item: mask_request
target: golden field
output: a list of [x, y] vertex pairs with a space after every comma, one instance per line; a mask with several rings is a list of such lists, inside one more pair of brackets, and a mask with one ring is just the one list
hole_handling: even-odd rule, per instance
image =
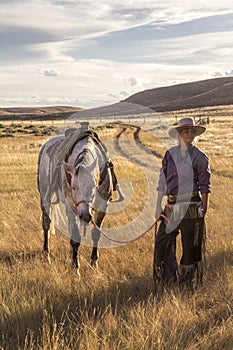
[[[1, 284], [0, 307], [0, 349], [9, 350], [24, 349], [57, 350], [80, 349], [93, 350], [100, 349], [113, 350], [117, 349], [190, 350], [233, 350], [233, 224], [232, 205], [233, 183], [233, 117], [230, 110], [229, 116], [223, 115], [219, 107], [219, 113], [213, 116], [213, 110], [205, 133], [196, 144], [209, 155], [212, 173], [212, 190], [207, 218], [207, 238], [206, 267], [203, 284], [191, 296], [177, 290], [167, 291], [159, 301], [153, 294], [152, 268], [153, 256], [153, 230], [137, 241], [117, 248], [100, 249], [99, 270], [92, 270], [89, 265], [90, 247], [80, 246], [81, 281], [69, 265], [69, 245], [68, 238], [58, 232], [51, 239], [51, 266], [42, 255], [42, 242], [41, 216], [37, 186], [37, 159], [40, 148], [50, 133], [47, 127], [24, 125], [24, 132], [21, 125], [2, 125], [2, 130], [8, 126], [7, 137], [0, 137], [0, 190], [1, 194], [0, 205], [1, 218], [0, 227], [1, 250], [0, 255], [1, 263], [0, 272]], [[135, 214], [135, 204], [140, 211], [140, 199], [143, 203], [143, 175], [131, 165], [122, 167], [120, 161], [115, 165], [119, 178], [127, 176], [134, 179], [135, 189], [132, 205], [126, 210], [106, 218], [106, 225], [119, 221], [124, 223]], [[140, 141], [152, 150], [157, 151], [162, 155], [164, 149], [146, 132], [140, 132]], [[99, 129], [99, 135], [104, 139], [114, 136], [120, 130], [121, 124], [113, 127]], [[135, 127], [127, 126], [126, 137], [131, 138]], [[174, 118], [171, 113], [167, 118]]]

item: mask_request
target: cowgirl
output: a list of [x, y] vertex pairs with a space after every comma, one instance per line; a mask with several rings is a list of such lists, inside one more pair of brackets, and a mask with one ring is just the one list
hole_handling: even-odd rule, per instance
[[[178, 145], [169, 149], [166, 153], [162, 161], [162, 166], [158, 183], [158, 195], [155, 216], [157, 220], [162, 212], [170, 219], [168, 224], [163, 218], [159, 227], [154, 249], [154, 262], [153, 266], [155, 287], [156, 289], [160, 286], [178, 280], [180, 286], [192, 287], [196, 267], [199, 269], [199, 277], [202, 278], [202, 247], [205, 225], [204, 220], [208, 207], [208, 195], [210, 192], [210, 171], [208, 158], [200, 149], [193, 145], [195, 137], [205, 132], [205, 127], [195, 125], [193, 118], [182, 118], [178, 123], [178, 125], [169, 129], [169, 136], [178, 140]], [[176, 237], [180, 231], [181, 235], [182, 247], [182, 256], [178, 268], [176, 258]], [[162, 207], [162, 198], [167, 195], [167, 203], [163, 211]]]

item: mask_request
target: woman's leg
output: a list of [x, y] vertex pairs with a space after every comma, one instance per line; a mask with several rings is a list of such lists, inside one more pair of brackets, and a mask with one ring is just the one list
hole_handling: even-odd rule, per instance
[[202, 246], [203, 236], [204, 218], [199, 218], [197, 219], [185, 219], [181, 222], [180, 226], [182, 241], [182, 256], [180, 261], [180, 265], [178, 269], [178, 275], [179, 285], [187, 287], [192, 288], [193, 284], [194, 277], [195, 271], [198, 267], [198, 263], [202, 261]]
[[157, 235], [155, 241], [154, 252], [153, 273], [153, 277], [155, 285], [155, 290], [159, 286], [172, 282], [176, 281], [177, 277], [176, 274], [177, 270], [176, 251], [176, 237], [178, 233], [178, 230], [172, 232], [166, 233], [166, 225], [164, 220], [160, 223]]

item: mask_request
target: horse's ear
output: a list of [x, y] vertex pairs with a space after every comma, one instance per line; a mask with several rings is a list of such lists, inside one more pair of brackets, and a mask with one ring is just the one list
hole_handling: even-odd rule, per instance
[[75, 175], [76, 169], [75, 167], [68, 163], [64, 162], [63, 165], [64, 168], [66, 172], [70, 174], [71, 175]]

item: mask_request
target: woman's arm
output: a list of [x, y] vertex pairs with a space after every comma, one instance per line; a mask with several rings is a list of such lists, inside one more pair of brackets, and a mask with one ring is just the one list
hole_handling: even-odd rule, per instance
[[203, 205], [203, 215], [204, 217], [207, 212], [208, 208], [208, 197], [209, 193], [201, 193]]
[[161, 214], [163, 210], [162, 208], [162, 204], [163, 194], [164, 196], [163, 192], [159, 191], [158, 190], [158, 195], [157, 200], [155, 214], [155, 219], [157, 220], [159, 219]]

